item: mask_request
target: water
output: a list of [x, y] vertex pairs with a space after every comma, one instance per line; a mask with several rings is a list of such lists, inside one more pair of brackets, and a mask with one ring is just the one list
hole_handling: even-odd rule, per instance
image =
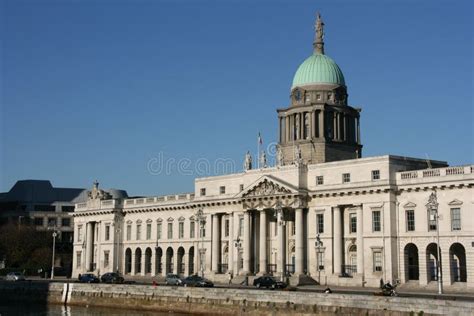
[[165, 315], [172, 316], [189, 316], [189, 314], [174, 313], [150, 311], [138, 311], [122, 309], [117, 309], [101, 307], [66, 306], [58, 305], [32, 305], [28, 304], [20, 305], [10, 305], [0, 304], [0, 316], [83, 316], [87, 315], [100, 316], [107, 316], [111, 315], [122, 316], [141, 316], [156, 315], [161, 316]]

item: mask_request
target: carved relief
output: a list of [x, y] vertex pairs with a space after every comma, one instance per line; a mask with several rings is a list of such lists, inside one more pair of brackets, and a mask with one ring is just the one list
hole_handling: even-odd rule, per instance
[[112, 197], [109, 193], [101, 189], [99, 189], [99, 184], [97, 180], [95, 181], [94, 181], [92, 190], [87, 192], [87, 193], [89, 200], [104, 200], [111, 199]]
[[258, 196], [266, 196], [270, 195], [279, 194], [291, 193], [292, 192], [288, 189], [266, 179], [265, 180], [247, 192], [243, 197]]

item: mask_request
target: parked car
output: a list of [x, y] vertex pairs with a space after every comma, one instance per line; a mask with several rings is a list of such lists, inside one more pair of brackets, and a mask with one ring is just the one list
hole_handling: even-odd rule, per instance
[[182, 281], [180, 277], [176, 274], [167, 274], [165, 280], [165, 284], [168, 285], [182, 285]]
[[99, 283], [100, 281], [98, 277], [93, 274], [89, 273], [85, 274], [79, 275], [79, 282], [84, 283]]
[[253, 285], [259, 288], [263, 287], [275, 289], [278, 288], [284, 288], [287, 286], [285, 282], [279, 281], [278, 281], [274, 278], [270, 276], [262, 276], [253, 280]]
[[25, 279], [24, 275], [20, 272], [11, 272], [7, 274], [5, 280], [10, 281], [24, 281]]
[[114, 283], [119, 284], [124, 283], [124, 278], [117, 273], [113, 272], [110, 272], [103, 274], [100, 279], [101, 279], [101, 282], [106, 283]]
[[191, 275], [193, 276], [188, 276], [188, 277], [182, 280], [182, 284], [186, 287], [212, 287], [215, 285], [210, 281], [197, 275]]

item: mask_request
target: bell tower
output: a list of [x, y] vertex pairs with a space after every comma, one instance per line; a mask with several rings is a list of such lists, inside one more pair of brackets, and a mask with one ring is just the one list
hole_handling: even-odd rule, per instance
[[347, 90], [343, 74], [338, 65], [324, 53], [324, 24], [319, 13], [318, 14], [315, 27], [316, 31], [313, 47], [313, 54], [300, 65], [294, 76], [290, 97], [290, 107], [277, 110], [279, 123], [279, 145], [282, 152], [283, 164], [285, 165], [294, 163], [299, 160], [307, 164], [311, 164], [359, 158], [361, 157], [362, 145], [360, 141], [360, 109], [349, 106]]

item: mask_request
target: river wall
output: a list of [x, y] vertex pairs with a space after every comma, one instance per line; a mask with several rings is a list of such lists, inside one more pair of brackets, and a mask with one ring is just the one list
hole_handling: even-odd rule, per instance
[[126, 309], [153, 310], [164, 312], [169, 311], [194, 314], [219, 315], [330, 315], [338, 314], [345, 315], [474, 315], [474, 302], [437, 299], [431, 299], [375, 296], [347, 294], [329, 294], [295, 291], [279, 291], [247, 289], [201, 288], [192, 288], [143, 285], [120, 285], [65, 283], [0, 283], [0, 301], [41, 304], [60, 304], [90, 306], [99, 306]]

